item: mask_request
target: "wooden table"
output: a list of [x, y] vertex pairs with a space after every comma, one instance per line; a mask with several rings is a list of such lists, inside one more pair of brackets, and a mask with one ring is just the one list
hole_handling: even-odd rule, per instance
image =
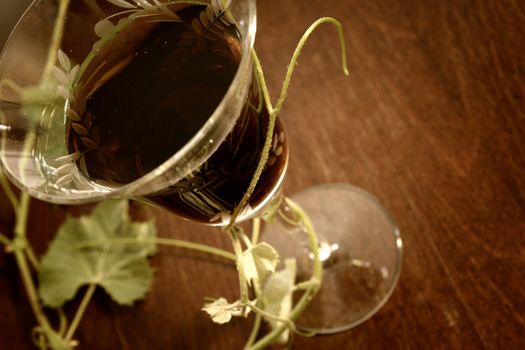
[[[388, 303], [370, 320], [355, 329], [337, 335], [295, 339], [293, 349], [524, 349], [525, 341], [525, 4], [520, 0], [485, 1], [289, 0], [260, 0], [259, 5], [259, 30], [256, 44], [273, 94], [277, 95], [288, 60], [303, 31], [319, 16], [332, 15], [343, 22], [348, 42], [351, 77], [342, 76], [339, 63], [339, 49], [334, 29], [326, 25], [313, 36], [301, 57], [282, 116], [287, 128], [291, 149], [291, 159], [285, 190], [290, 193], [323, 182], [348, 182], [373, 192], [392, 212], [401, 228], [405, 251], [403, 269], [399, 284]], [[152, 260], [157, 269], [154, 286], [146, 300], [133, 307], [118, 307], [99, 291], [77, 334], [82, 349], [240, 349], [250, 330], [251, 322], [239, 319], [226, 326], [213, 325], [201, 310], [204, 297], [223, 295], [233, 300], [237, 295], [236, 269], [222, 261], [179, 249], [165, 248]], [[36, 324], [23, 294], [13, 257], [0, 251], [0, 349], [31, 349], [30, 330]], [[148, 209], [147, 214], [155, 217], [162, 236], [184, 238], [228, 248], [228, 241], [218, 231], [183, 221], [164, 212]], [[59, 223], [70, 209], [33, 201], [29, 232], [39, 255]], [[12, 225], [11, 213], [2, 209], [3, 226]]]

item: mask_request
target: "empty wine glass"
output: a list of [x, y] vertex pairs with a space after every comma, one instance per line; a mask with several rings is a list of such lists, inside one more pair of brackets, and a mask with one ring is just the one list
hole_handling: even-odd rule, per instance
[[[364, 322], [376, 313], [386, 302], [395, 288], [400, 274], [402, 257], [402, 243], [399, 231], [390, 213], [369, 193], [359, 188], [346, 184], [323, 184], [307, 188], [290, 198], [307, 213], [318, 237], [320, 259], [323, 265], [323, 281], [320, 289], [308, 306], [295, 322], [300, 329], [321, 334], [331, 334], [347, 330]], [[260, 238], [277, 248], [281, 257], [294, 257], [297, 262], [297, 277], [299, 282], [307, 280], [312, 273], [312, 254], [310, 245], [304, 232], [304, 226], [284, 199], [277, 208], [272, 210], [272, 224], [265, 226]]]
[[[165, 208], [185, 218], [209, 225], [222, 226], [230, 223], [232, 214], [249, 186], [262, 154], [269, 123], [258, 82], [254, 79], [252, 53], [256, 27], [256, 0], [173, 1], [169, 2], [116, 0], [59, 2], [48, 0], [35, 0], [20, 20], [5, 47], [0, 60], [0, 105], [1, 161], [10, 179], [20, 188], [38, 199], [58, 204], [79, 204], [117, 197], [128, 197]], [[307, 190], [292, 198], [306, 209], [320, 235], [321, 258], [326, 267], [325, 280], [317, 298], [298, 321], [300, 328], [328, 333], [344, 330], [365, 320], [384, 303], [394, 288], [399, 274], [401, 251], [399, 233], [389, 215], [371, 196], [360, 190], [344, 185], [331, 185]], [[278, 223], [267, 226], [263, 238], [273, 244], [284, 258], [294, 255], [299, 261], [299, 279], [310, 274], [311, 253], [304, 244], [303, 226], [289, 209], [280, 192], [288, 162], [288, 144], [282, 124], [278, 119], [273, 130], [269, 159], [251, 197], [237, 219], [237, 223], [272, 211]]]

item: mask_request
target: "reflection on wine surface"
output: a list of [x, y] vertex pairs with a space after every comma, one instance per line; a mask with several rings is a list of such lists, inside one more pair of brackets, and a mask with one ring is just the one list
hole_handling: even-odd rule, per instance
[[[150, 33], [132, 50], [106, 50], [111, 57], [105, 60], [114, 64], [102, 68], [88, 67], [80, 80], [81, 90], [69, 106], [70, 111], [66, 129], [68, 150], [72, 154], [80, 154], [76, 162], [83, 175], [93, 180], [113, 184], [126, 184], [136, 180], [158, 167], [188, 142], [200, 129], [217, 107], [232, 82], [240, 62], [242, 50], [240, 39], [234, 25], [222, 31], [208, 31], [202, 35], [186, 24], [178, 22], [161, 22], [153, 26], [139, 23], [134, 31], [148, 29]], [[220, 213], [230, 213], [246, 191], [261, 155], [269, 119], [264, 108], [258, 112], [259, 102], [257, 85], [253, 82], [247, 101], [235, 126], [217, 151], [197, 170], [187, 177], [158, 193], [146, 197], [150, 200], [187, 218], [208, 223], [220, 220]], [[282, 126], [277, 121], [270, 159], [249, 204], [255, 208], [281, 181], [286, 165], [287, 147]], [[188, 24], [203, 10], [197, 5], [179, 11], [178, 15]], [[96, 59], [93, 64], [100, 64]]]

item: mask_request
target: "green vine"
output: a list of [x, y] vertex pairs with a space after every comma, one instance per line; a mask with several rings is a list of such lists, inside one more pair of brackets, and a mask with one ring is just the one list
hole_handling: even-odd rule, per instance
[[[259, 240], [261, 219], [253, 219], [251, 240], [237, 224], [237, 220], [247, 205], [268, 162], [277, 118], [283, 107], [297, 61], [308, 38], [323, 23], [335, 25], [340, 40], [343, 71], [348, 75], [344, 37], [341, 25], [335, 18], [325, 17], [313, 22], [297, 45], [286, 73], [279, 97], [275, 105], [271, 101], [260, 61], [255, 51], [251, 50], [257, 86], [262, 98], [257, 109], [267, 108], [269, 119], [263, 149], [252, 178], [240, 202], [235, 206], [229, 222], [223, 229], [231, 239], [233, 253], [198, 243], [156, 237], [154, 229], [150, 223], [132, 223], [127, 216], [127, 205], [117, 202], [99, 205], [105, 209], [95, 209], [89, 218], [68, 219], [59, 230], [51, 247], [42, 260], [37, 258], [27, 238], [27, 224], [30, 213], [30, 197], [25, 191], [16, 196], [1, 168], [0, 183], [6, 196], [15, 210], [16, 220], [12, 238], [0, 232], [0, 243], [6, 246], [6, 251], [14, 254], [26, 295], [38, 324], [33, 331], [34, 343], [41, 349], [71, 349], [79, 344], [74, 337], [97, 287], [104, 287], [117, 303], [130, 304], [142, 297], [149, 287], [149, 271], [145, 258], [155, 253], [155, 246], [162, 245], [194, 250], [235, 261], [239, 276], [240, 300], [230, 303], [221, 297], [202, 307], [216, 323], [226, 323], [234, 316], [246, 316], [250, 311], [256, 314], [253, 326], [244, 348], [249, 350], [262, 349], [277, 341], [288, 331], [304, 335], [295, 328], [294, 321], [307, 306], [320, 287], [323, 274], [317, 238], [308, 216], [298, 205], [288, 199], [284, 199], [284, 203], [293, 213], [288, 222], [301, 227], [307, 236], [313, 257], [313, 273], [309, 280], [295, 285], [294, 263], [290, 262], [283, 271], [275, 271], [278, 261], [278, 256], [274, 248]], [[98, 254], [98, 275], [83, 277], [87, 288], [70, 323], [61, 308], [62, 304], [73, 297], [80, 285], [72, 286], [70, 295], [58, 295], [46, 288], [45, 278], [56, 278], [60, 273], [49, 268], [62, 254]], [[267, 311], [269, 301], [263, 302], [268, 294], [272, 278], [280, 273], [291, 275], [289, 297], [297, 289], [303, 290], [303, 294], [297, 303], [283, 316]], [[229, 1], [212, 0], [212, 4], [191, 25], [200, 36], [208, 29], [219, 30], [234, 23], [228, 9]], [[71, 66], [59, 51], [69, 0], [61, 0], [47, 62], [42, 79], [42, 87], [50, 77], [58, 59], [65, 69]], [[132, 14], [153, 15], [158, 11], [177, 20], [177, 15], [171, 12], [168, 5], [182, 3], [183, 1], [162, 2], [157, 0], [106, 0], [125, 9], [119, 15]], [[107, 281], [116, 270], [132, 266], [144, 272], [137, 281], [143, 291], [135, 295], [116, 295]], [[52, 248], [68, 242], [70, 229], [78, 224], [78, 219], [93, 223], [89, 227], [104, 228], [104, 235], [86, 232], [83, 240], [75, 245], [69, 244], [65, 252]], [[53, 326], [43, 308], [43, 304], [54, 306], [59, 316], [59, 326]], [[121, 215], [121, 221], [111, 226], [102, 212], [108, 210]], [[94, 0], [84, 0], [99, 18], [108, 19]], [[274, 328], [258, 340], [260, 329], [263, 320], [270, 322]], [[32, 276], [32, 270], [39, 273], [39, 290]], [[24, 147], [32, 147], [35, 135], [30, 135]], [[19, 90], [12, 82], [2, 80], [0, 84]], [[77, 160], [76, 155], [69, 155], [66, 161]], [[256, 298], [250, 301], [250, 288]], [[122, 231], [130, 235], [119, 236]], [[197, 1], [186, 1], [190, 3], [202, 3]]]

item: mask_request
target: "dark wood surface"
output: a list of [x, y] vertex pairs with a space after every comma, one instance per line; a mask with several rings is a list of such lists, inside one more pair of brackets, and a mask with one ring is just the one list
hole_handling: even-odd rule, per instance
[[[333, 27], [324, 27], [311, 38], [300, 60], [282, 117], [287, 128], [291, 150], [291, 161], [285, 187], [288, 194], [318, 183], [345, 182], [360, 186], [375, 194], [393, 213], [401, 229], [405, 249], [402, 274], [398, 286], [388, 303], [371, 319], [353, 330], [336, 335], [294, 340], [293, 349], [524, 349], [525, 341], [525, 3], [518, 0], [455, 1], [319, 0], [259, 1], [257, 49], [275, 97], [294, 47], [306, 27], [321, 15], [332, 15], [343, 22], [348, 42], [351, 77], [343, 77], [339, 64], [339, 48]], [[205, 296], [236, 297], [237, 283], [235, 269], [220, 260], [172, 248], [162, 248], [153, 261], [157, 269], [154, 286], [147, 299], [133, 308], [114, 306], [102, 292], [97, 294], [78, 333], [81, 349], [240, 349], [251, 328], [250, 322], [241, 319], [225, 326], [213, 325], [200, 309]], [[29, 333], [35, 322], [25, 300], [12, 256], [0, 251], [0, 349], [32, 349]], [[155, 217], [162, 236], [190, 239], [228, 248], [228, 242], [218, 231], [183, 221], [165, 212], [147, 209], [147, 214]], [[31, 212], [30, 233], [40, 255], [45, 250], [48, 240], [67, 211], [80, 211], [34, 201]], [[9, 211], [2, 210], [3, 227], [11, 225]], [[0, 13], [10, 8], [1, 0]]]

